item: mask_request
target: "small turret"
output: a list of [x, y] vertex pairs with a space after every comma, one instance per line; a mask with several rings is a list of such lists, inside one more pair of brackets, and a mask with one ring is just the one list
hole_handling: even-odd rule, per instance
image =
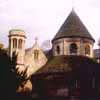
[[[9, 31], [9, 37], [8, 35], [9, 39], [9, 54], [12, 60], [13, 54], [14, 52], [19, 55], [17, 56], [21, 59], [18, 60], [18, 63], [23, 64], [23, 59], [25, 58], [23, 58], [25, 54], [25, 37], [26, 39], [25, 32], [22, 30], [17, 29], [13, 29]], [[21, 57], [19, 57], [19, 56], [20, 56]]]

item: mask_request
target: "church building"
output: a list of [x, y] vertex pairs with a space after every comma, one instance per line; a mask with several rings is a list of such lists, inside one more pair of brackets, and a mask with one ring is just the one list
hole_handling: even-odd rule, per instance
[[16, 68], [18, 68], [20, 72], [25, 70], [27, 67], [28, 69], [27, 73], [29, 77], [31, 75], [44, 65], [46, 64], [47, 60], [46, 56], [45, 55], [39, 46], [38, 43], [37, 39], [36, 38], [35, 42], [31, 48], [25, 49], [25, 42], [26, 38], [25, 33], [23, 30], [12, 29], [14, 30], [10, 30], [9, 33], [9, 54], [12, 60], [12, 58], [14, 53], [16, 53], [17, 57], [17, 61], [16, 61], [17, 63]]
[[52, 41], [53, 47], [53, 54], [54, 56], [63, 55], [81, 55], [91, 57], [93, 57], [93, 46], [95, 41], [91, 35], [83, 24], [80, 19], [76, 14], [75, 11], [72, 10], [72, 11], [69, 15], [67, 19], [66, 19], [64, 23], [59, 30], [56, 35], [53, 39]]
[[[68, 55], [77, 55], [86, 56], [90, 58], [94, 58], [93, 47], [95, 41], [89, 32], [83, 24], [80, 19], [76, 14], [74, 10], [72, 10], [68, 17], [55, 36], [52, 41], [52, 52], [53, 56]], [[39, 46], [37, 39], [35, 40], [35, 44], [32, 45], [34, 46], [25, 50], [25, 42], [26, 38], [25, 33], [23, 30], [14, 29], [9, 31], [9, 54], [12, 59], [12, 57], [14, 52], [16, 52], [17, 56], [17, 66], [15, 67], [19, 67], [20, 70], [24, 70], [24, 68], [28, 67], [29, 71], [28, 73], [32, 74], [36, 71], [41, 67], [46, 64], [46, 63], [48, 59], [44, 53]]]
[[[31, 48], [25, 49], [25, 42], [26, 38], [25, 33], [23, 30], [19, 30], [15, 29], [9, 31], [9, 54], [12, 60], [13, 54], [14, 53], [16, 53], [17, 57], [17, 63], [16, 68], [20, 68], [19, 69], [20, 72], [28, 68], [27, 74], [30, 76], [32, 75], [32, 81], [31, 79], [32, 85], [32, 91], [35, 92], [38, 91], [39, 93], [41, 95], [45, 97], [57, 97], [55, 96], [62, 97], [69, 97], [69, 95], [74, 96], [72, 95], [80, 96], [80, 87], [82, 87], [81, 90], [83, 91], [83, 95], [85, 92], [85, 96], [89, 95], [90, 91], [88, 91], [89, 90], [93, 87], [95, 86], [89, 82], [94, 82], [94, 77], [92, 77], [93, 70], [94, 66], [92, 62], [92, 60], [94, 57], [94, 52], [93, 48], [95, 40], [94, 39], [91, 35], [78, 16], [75, 12], [73, 9], [52, 40], [52, 48], [46, 53], [40, 48], [36, 37], [35, 42]], [[41, 88], [41, 92], [37, 89], [34, 88], [37, 87]], [[87, 91], [85, 90], [83, 89], [89, 89]]]

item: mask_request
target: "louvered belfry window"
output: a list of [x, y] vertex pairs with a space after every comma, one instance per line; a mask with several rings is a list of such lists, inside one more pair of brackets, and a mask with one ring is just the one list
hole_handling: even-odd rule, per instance
[[13, 48], [17, 48], [17, 39], [15, 37], [13, 40]]

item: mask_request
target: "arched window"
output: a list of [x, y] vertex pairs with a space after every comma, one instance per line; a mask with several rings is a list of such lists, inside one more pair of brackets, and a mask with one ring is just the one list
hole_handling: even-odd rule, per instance
[[58, 45], [56, 48], [57, 54], [60, 54], [60, 47]]
[[34, 59], [37, 60], [38, 60], [39, 52], [39, 50], [34, 50]]
[[74, 43], [73, 42], [70, 46], [70, 54], [74, 55], [77, 54], [77, 45]]
[[90, 55], [90, 46], [88, 45], [86, 45], [85, 50], [85, 55]]
[[22, 39], [19, 39], [19, 43], [18, 48], [21, 49], [22, 47]]
[[17, 39], [15, 37], [13, 40], [13, 48], [17, 48]]

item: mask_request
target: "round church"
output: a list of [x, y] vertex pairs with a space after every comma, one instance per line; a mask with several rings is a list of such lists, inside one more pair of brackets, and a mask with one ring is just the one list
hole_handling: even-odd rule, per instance
[[53, 39], [52, 41], [53, 47], [53, 54], [54, 56], [61, 55], [81, 55], [91, 57], [93, 57], [93, 46], [94, 42], [95, 42], [93, 38], [88, 31], [81, 21], [80, 19], [76, 14], [74, 10], [72, 10], [72, 11], [69, 15], [67, 19], [66, 19], [64, 23], [59, 30], [56, 35]]

